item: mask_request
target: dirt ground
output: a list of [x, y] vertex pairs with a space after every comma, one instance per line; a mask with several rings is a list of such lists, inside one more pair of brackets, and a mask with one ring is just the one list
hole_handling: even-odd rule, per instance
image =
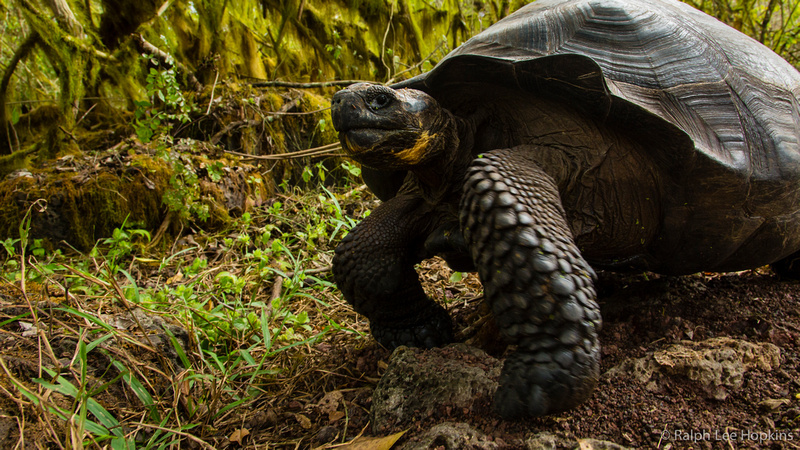
[[[502, 421], [488, 406], [482, 412], [445, 410], [427, 419], [414, 422], [394, 448], [413, 440], [435, 425], [444, 422], [464, 422], [485, 435], [494, 447], [480, 446], [474, 448], [524, 448], [529, 437], [544, 432], [568, 439], [595, 438], [634, 448], [683, 449], [800, 448], [800, 290], [800, 281], [780, 281], [768, 269], [730, 274], [704, 274], [682, 277], [601, 273], [597, 285], [604, 321], [601, 337], [603, 352], [602, 373], [632, 358], [638, 358], [683, 341], [700, 342], [721, 336], [756, 343], [772, 343], [780, 349], [780, 366], [771, 370], [754, 369], [744, 373], [742, 387], [718, 395], [685, 376], [666, 377], [654, 386], [628, 375], [604, 376], [590, 400], [569, 412], [517, 422]], [[286, 357], [286, 365], [296, 364], [291, 377], [275, 379], [273, 393], [235, 411], [235, 415], [201, 437], [215, 448], [331, 448], [361, 436], [373, 436], [369, 413], [374, 390], [390, 359], [390, 352], [376, 344], [371, 337], [362, 338], [351, 332], [332, 333], [311, 349], [313, 357]], [[502, 346], [483, 336], [473, 324], [482, 322], [480, 287], [474, 275], [454, 283], [437, 262], [424, 267], [421, 273], [428, 294], [446, 300], [462, 339], [479, 342], [488, 353], [502, 354]], [[35, 346], [16, 345], [7, 334], [0, 344], [7, 349], [14, 347], [11, 369], [20, 379], [36, 372], [24, 362], [36, 361]], [[15, 404], [5, 395], [0, 406], [0, 442], [14, 447]], [[120, 388], [104, 392], [103, 404], [130, 404], [132, 398]], [[29, 428], [26, 448], [57, 448], [47, 443], [34, 444], [35, 430]], [[11, 317], [23, 310], [3, 309], [4, 317]], [[202, 448], [194, 442], [186, 440], [180, 448]], [[353, 328], [368, 329], [363, 317]], [[247, 429], [246, 438], [237, 431]], [[382, 448], [375, 444], [360, 448]]]
[[[492, 413], [480, 416], [450, 412], [414, 424], [402, 439], [411, 439], [438, 423], [449, 421], [466, 422], [503, 448], [521, 448], [530, 436], [544, 431], [571, 439], [596, 438], [635, 448], [800, 448], [800, 301], [800, 282], [782, 281], [765, 269], [731, 274], [705, 274], [682, 277], [661, 277], [653, 274], [632, 276], [601, 273], [598, 289], [604, 321], [601, 337], [603, 349], [602, 371], [606, 372], [629, 358], [640, 358], [651, 352], [682, 341], [701, 341], [716, 337], [728, 337], [755, 343], [772, 343], [780, 349], [780, 366], [772, 371], [752, 370], [745, 373], [742, 388], [727, 393], [727, 398], [719, 400], [703, 386], [687, 377], [669, 377], [654, 388], [629, 376], [602, 377], [594, 394], [588, 402], [569, 412], [520, 422], [504, 422]], [[355, 349], [334, 337], [322, 345], [330, 355], [318, 370], [334, 372], [350, 381], [336, 387], [347, 406], [347, 419], [332, 409], [325, 414], [325, 397], [322, 392], [305, 403], [296, 400], [277, 405], [265, 412], [277, 427], [279, 419], [304, 414], [314, 425], [309, 428], [285, 423], [280, 433], [289, 441], [301, 433], [311, 434], [311, 445], [321, 445], [344, 433], [350, 435], [363, 429], [367, 435], [372, 391], [391, 354], [373, 343]], [[450, 305], [460, 328], [470, 326], [465, 320], [475, 318], [480, 300]], [[427, 288], [449, 297], [464, 294], [432, 287]]]

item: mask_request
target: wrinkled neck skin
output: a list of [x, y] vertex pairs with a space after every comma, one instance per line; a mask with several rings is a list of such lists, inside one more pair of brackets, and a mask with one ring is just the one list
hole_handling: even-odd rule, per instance
[[423, 197], [428, 203], [435, 204], [445, 201], [453, 195], [460, 197], [464, 178], [467, 169], [472, 160], [471, 153], [473, 142], [473, 125], [443, 109], [443, 125], [440, 132], [436, 133], [436, 138], [430, 145], [429, 151], [436, 156], [409, 170], [415, 179]]

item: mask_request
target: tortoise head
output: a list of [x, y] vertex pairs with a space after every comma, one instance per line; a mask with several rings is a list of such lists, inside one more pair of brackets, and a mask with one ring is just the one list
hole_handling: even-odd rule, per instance
[[421, 91], [410, 89], [395, 90], [385, 86], [366, 83], [358, 83], [336, 93], [332, 100], [332, 121], [339, 135], [343, 147], [350, 157], [367, 166], [376, 169], [414, 169], [442, 155], [447, 148], [447, 140], [453, 133], [447, 128], [455, 126], [451, 116], [430, 96]]

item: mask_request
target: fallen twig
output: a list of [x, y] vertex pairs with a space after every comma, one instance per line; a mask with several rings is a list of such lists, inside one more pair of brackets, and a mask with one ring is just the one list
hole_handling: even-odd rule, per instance
[[280, 154], [266, 155], [251, 155], [243, 153], [226, 150], [225, 152], [243, 158], [257, 160], [282, 160], [316, 156], [333, 156], [342, 149], [340, 143], [332, 143], [324, 146], [292, 152]]
[[332, 81], [299, 83], [300, 82], [271, 81], [259, 82], [250, 83], [251, 87], [282, 87], [303, 89], [312, 88], [320, 88], [340, 86], [348, 86], [352, 84], [364, 82], [360, 80], [336, 80]]

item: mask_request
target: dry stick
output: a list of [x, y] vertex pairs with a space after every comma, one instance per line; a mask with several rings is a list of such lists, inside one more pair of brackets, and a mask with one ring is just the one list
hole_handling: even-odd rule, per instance
[[333, 80], [335, 81], [301, 83], [296, 82], [274, 81], [256, 82], [249, 85], [254, 88], [263, 87], [282, 87], [303, 89], [312, 88], [322, 88], [329, 87], [348, 86], [352, 84], [365, 82], [361, 80]]
[[[269, 114], [260, 121], [256, 120], [243, 120], [230, 123], [221, 130], [212, 136], [210, 140], [211, 144], [217, 144], [222, 138], [225, 135], [236, 129], [247, 126], [257, 126], [267, 120], [271, 120], [282, 115], [308, 115], [324, 111], [331, 108], [330, 107], [322, 108], [312, 111], [296, 112], [289, 112], [288, 110], [295, 107], [299, 102], [301, 96], [299, 96], [290, 102], [283, 105], [279, 111], [265, 112]], [[207, 111], [206, 116], [210, 113]], [[212, 97], [213, 95], [213, 88], [212, 90]]]
[[199, 444], [205, 448], [212, 450], [216, 450], [215, 447], [199, 438], [187, 433], [176, 430], [149, 424], [138, 422], [130, 422], [134, 425], [147, 428], [159, 430], [166, 432], [175, 434], [186, 438], [195, 442]]
[[170, 366], [161, 353], [157, 351], [155, 346], [150, 339], [146, 331], [143, 327], [138, 319], [133, 313], [120, 287], [116, 282], [110, 283], [106, 282], [88, 274], [83, 273], [68, 265], [64, 265], [64, 268], [81, 278], [107, 288], [112, 288], [129, 314], [143, 334], [149, 345], [131, 337], [118, 333], [124, 337], [126, 341], [147, 351], [155, 354], [161, 363], [164, 376], [170, 370]]
[[387, 84], [393, 84], [398, 76], [417, 69], [422, 66], [425, 62], [430, 60], [434, 54], [440, 50], [445, 43], [446, 42], [441, 41], [437, 47], [418, 63], [408, 68], [397, 73], [385, 83]]
[[156, 17], [160, 17], [166, 10], [169, 6], [171, 4], [172, 0], [166, 0], [161, 6], [158, 10], [156, 14]]
[[388, 35], [392, 22], [394, 10], [394, 2], [391, 3], [390, 15], [388, 20], [387, 25], [383, 38], [381, 48], [381, 53], [380, 60], [383, 65], [387, 71], [387, 75], [391, 75], [391, 69], [384, 60], [385, 48], [386, 42]]
[[308, 115], [313, 114], [327, 110], [331, 109], [331, 107], [321, 108], [316, 110], [306, 111], [295, 112], [283, 111], [272, 111], [266, 112], [269, 116], [288, 115]]
[[284, 278], [283, 276], [278, 276], [275, 281], [271, 292], [270, 301], [269, 305], [271, 305], [273, 301], [279, 298], [281, 294]]
[[213, 86], [212, 87], [209, 103], [205, 115], [209, 115], [213, 101], [214, 97], [214, 93], [217, 83], [219, 76], [219, 71], [216, 71], [216, 74]]
[[194, 85], [195, 90], [200, 91], [203, 85], [198, 81], [193, 72], [190, 71], [186, 66], [175, 60], [170, 55], [149, 42], [140, 34], [131, 34], [132, 38], [138, 45], [143, 52], [152, 54], [155, 57], [166, 64], [169, 64], [169, 61], [180, 71], [186, 75], [190, 83]]
[[74, 128], [72, 129], [77, 128], [77, 127], [84, 118], [99, 104], [95, 103], [79, 118], [79, 119], [75, 124]]
[[460, 331], [456, 333], [455, 339], [460, 342], [476, 334], [479, 329], [487, 322], [489, 321], [490, 317], [489, 315], [484, 315], [486, 316], [481, 317], [476, 321], [469, 326]]
[[245, 158], [260, 160], [281, 160], [306, 157], [327, 155], [342, 149], [340, 143], [333, 143], [322, 146], [293, 152], [271, 155], [251, 155], [243, 153], [226, 150], [226, 153]]
[[262, 123], [258, 120], [243, 120], [229, 123], [226, 127], [215, 134], [211, 138], [209, 142], [215, 145], [227, 134], [236, 129], [248, 126], [256, 126]]
[[[45, 426], [48, 428], [54, 439], [60, 448], [65, 449], [65, 447], [60, 441], [51, 420], [51, 416], [48, 412], [44, 405], [46, 400], [43, 396], [38, 393], [29, 390], [29, 393], [38, 399], [36, 402], [31, 402], [35, 407], [35, 408], [41, 412], [39, 419], [44, 422]], [[24, 387], [24, 384], [13, 376], [2, 358], [0, 358], [0, 366], [8, 379], [15, 385], [22, 386]]]
[[[322, 268], [303, 270], [302, 273], [307, 274], [315, 274], [324, 273], [332, 270], [332, 266], [330, 264], [329, 266], [321, 267]], [[289, 277], [293, 277], [297, 273], [295, 272], [289, 272], [285, 274]]]
[[156, 233], [153, 237], [151, 241], [145, 248], [151, 248], [157, 244], [161, 240], [165, 234], [171, 223], [173, 214], [172, 212], [168, 212], [164, 220], [161, 224]]
[[171, 367], [164, 356], [161, 352], [156, 351], [156, 346], [152, 341], [147, 331], [133, 312], [130, 304], [126, 298], [121, 288], [109, 271], [109, 275], [110, 283], [118, 298], [123, 306], [136, 324], [159, 361], [160, 362], [165, 373], [169, 373], [171, 368]]

